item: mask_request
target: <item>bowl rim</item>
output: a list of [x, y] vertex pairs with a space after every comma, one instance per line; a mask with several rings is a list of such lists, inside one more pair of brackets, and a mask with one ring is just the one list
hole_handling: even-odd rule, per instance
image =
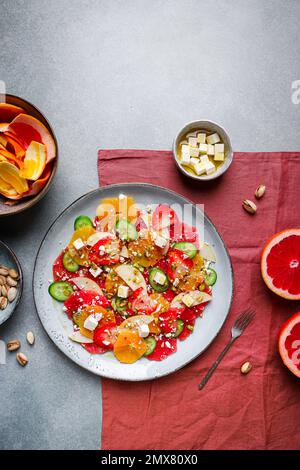
[[13, 307], [9, 316], [2, 321], [0, 320], [0, 325], [4, 324], [13, 314], [19, 304], [22, 297], [23, 291], [23, 279], [24, 279], [22, 267], [20, 262], [17, 256], [13, 250], [2, 240], [0, 238], [0, 246], [4, 247], [9, 253], [12, 257], [18, 269], [19, 275], [19, 281], [18, 292], [14, 307]]
[[[232, 163], [233, 159], [233, 151], [230, 137], [226, 129], [222, 126], [216, 122], [208, 119], [200, 119], [188, 122], [178, 131], [173, 141], [172, 152], [175, 163], [178, 169], [185, 175], [194, 180], [199, 181], [211, 181], [218, 178], [226, 172], [229, 168]], [[185, 130], [189, 127], [195, 126], [202, 123], [214, 126], [221, 130], [225, 135], [227, 140], [228, 152], [227, 159], [227, 163], [220, 166], [218, 170], [209, 176], [201, 176], [194, 175], [185, 170], [185, 169], [180, 163], [177, 158], [177, 143], [179, 135]]]
[[[58, 165], [59, 150], [56, 136], [50, 123], [43, 113], [33, 104], [27, 100], [17, 95], [6, 93], [4, 98], [11, 98], [19, 100], [27, 104], [35, 110], [45, 120], [46, 126], [50, 132], [55, 144], [56, 150], [56, 157], [54, 161], [51, 174], [46, 184], [38, 194], [33, 197], [29, 197], [25, 205], [18, 209], [18, 203], [14, 206], [10, 206], [17, 208], [13, 212], [3, 213], [2, 214], [0, 210], [0, 218], [5, 217], [11, 217], [20, 213], [32, 207], [37, 203], [46, 195], [50, 188], [52, 184], [57, 171]], [[8, 105], [12, 103], [7, 102]]]

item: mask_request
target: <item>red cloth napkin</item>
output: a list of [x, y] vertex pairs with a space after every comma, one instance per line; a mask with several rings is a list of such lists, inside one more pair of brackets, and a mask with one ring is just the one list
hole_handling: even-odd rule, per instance
[[[265, 242], [275, 233], [286, 228], [299, 227], [300, 217], [300, 153], [235, 153], [232, 166], [224, 176], [213, 182], [205, 184], [194, 182], [180, 174], [174, 165], [170, 151], [124, 150], [100, 150], [98, 163], [99, 177], [102, 186], [114, 183], [133, 182], [148, 182], [172, 189], [197, 203], [205, 203], [205, 211], [217, 227], [229, 250], [234, 267], [235, 289], [233, 306], [223, 329], [211, 346], [198, 359], [174, 374], [154, 381], [137, 383], [103, 380], [103, 420], [102, 449], [120, 449], [298, 449], [300, 442], [300, 381], [289, 372], [282, 363], [277, 350], [277, 338], [280, 327], [287, 318], [300, 309], [300, 303], [287, 301], [276, 296], [267, 289], [260, 275], [260, 253]], [[255, 320], [227, 354], [215, 373], [202, 391], [198, 391], [197, 385], [228, 341], [232, 324], [239, 312], [248, 307], [254, 307], [257, 313]], [[251, 216], [242, 209], [243, 198], [254, 199], [254, 192], [258, 184], [266, 184], [266, 194], [257, 204], [258, 210], [255, 216]], [[240, 375], [240, 365], [247, 359], [253, 364], [253, 370], [246, 376]]]

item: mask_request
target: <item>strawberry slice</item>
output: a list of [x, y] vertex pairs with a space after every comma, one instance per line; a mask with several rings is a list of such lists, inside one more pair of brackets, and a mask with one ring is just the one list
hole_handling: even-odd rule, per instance
[[183, 307], [177, 306], [179, 307], [170, 307], [167, 311], [160, 314], [159, 317], [159, 325], [161, 330], [164, 334], [173, 335], [176, 333], [177, 327], [177, 320], [183, 312], [182, 312], [182, 308], [183, 310], [184, 312], [184, 307]]
[[117, 337], [117, 325], [114, 323], [107, 323], [107, 324], [101, 327], [97, 327], [94, 332], [94, 343], [101, 348], [108, 350], [112, 350]]
[[100, 240], [90, 249], [89, 256], [89, 260], [93, 263], [97, 265], [112, 265], [118, 263], [120, 259], [119, 252], [118, 254], [119, 248], [119, 241], [113, 240], [110, 238], [105, 238]]
[[167, 357], [173, 353], [176, 352], [177, 348], [177, 342], [176, 338], [168, 339], [164, 338], [162, 339], [158, 339], [157, 342], [155, 350], [148, 356], [147, 355], [147, 359], [156, 361], [160, 361]]
[[172, 249], [168, 251], [167, 260], [168, 264], [167, 273], [169, 278], [173, 280], [176, 278], [182, 279], [186, 275], [187, 275], [193, 266], [193, 261], [189, 258], [181, 251], [176, 249]]

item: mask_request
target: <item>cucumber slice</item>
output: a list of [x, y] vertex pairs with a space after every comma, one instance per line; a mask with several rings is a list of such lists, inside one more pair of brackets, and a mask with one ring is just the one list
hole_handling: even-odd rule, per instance
[[156, 346], [156, 341], [154, 337], [150, 336], [148, 336], [148, 337], [144, 339], [147, 348], [144, 354], [144, 356], [148, 356], [149, 355], [155, 350]]
[[184, 322], [182, 320], [178, 319], [177, 320], [177, 328], [175, 333], [175, 337], [178, 337], [182, 332], [184, 328]]
[[121, 219], [117, 221], [116, 226], [116, 230], [118, 234], [120, 239], [124, 241], [125, 240], [132, 241], [136, 239], [138, 235], [135, 226], [128, 221], [124, 219]]
[[93, 223], [91, 219], [88, 216], [84, 215], [79, 215], [75, 220], [74, 225], [74, 229], [77, 230], [85, 226], [89, 226], [93, 227]]
[[205, 282], [208, 286], [211, 286], [215, 284], [217, 279], [217, 274], [215, 270], [211, 268], [210, 268], [205, 271], [207, 272], [204, 278]]
[[195, 257], [198, 252], [198, 250], [196, 246], [193, 243], [189, 242], [178, 242], [173, 245], [173, 248], [179, 250], [183, 252], [191, 259]]
[[79, 269], [79, 265], [75, 262], [68, 251], [66, 251], [63, 256], [62, 263], [63, 261], [63, 265], [67, 271], [71, 272], [75, 272]]
[[48, 290], [50, 294], [54, 299], [58, 301], [63, 302], [68, 299], [73, 292], [73, 286], [67, 282], [61, 281], [57, 281], [59, 282], [55, 282], [51, 283]]
[[[149, 282], [151, 286], [155, 291], [159, 292], [163, 292], [167, 290], [169, 286], [169, 281], [167, 276], [165, 272], [162, 270], [158, 268], [152, 268], [149, 273]], [[158, 284], [154, 279], [154, 278], [157, 273], [159, 273], [165, 276], [166, 280], [165, 280], [164, 284]]]
[[128, 301], [129, 300], [118, 297], [116, 297], [112, 299], [112, 305], [113, 309], [117, 311], [122, 317], [127, 318], [128, 316], [126, 309], [128, 305]]

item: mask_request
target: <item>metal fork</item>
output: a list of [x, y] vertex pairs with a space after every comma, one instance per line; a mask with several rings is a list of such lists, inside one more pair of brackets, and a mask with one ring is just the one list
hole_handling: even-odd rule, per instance
[[200, 383], [199, 386], [199, 390], [202, 390], [217, 367], [226, 353], [230, 348], [233, 343], [244, 331], [249, 324], [253, 319], [256, 313], [253, 309], [247, 309], [238, 316], [231, 329], [231, 338], [230, 340], [221, 353], [218, 358], [212, 366], [208, 371], [206, 375]]

